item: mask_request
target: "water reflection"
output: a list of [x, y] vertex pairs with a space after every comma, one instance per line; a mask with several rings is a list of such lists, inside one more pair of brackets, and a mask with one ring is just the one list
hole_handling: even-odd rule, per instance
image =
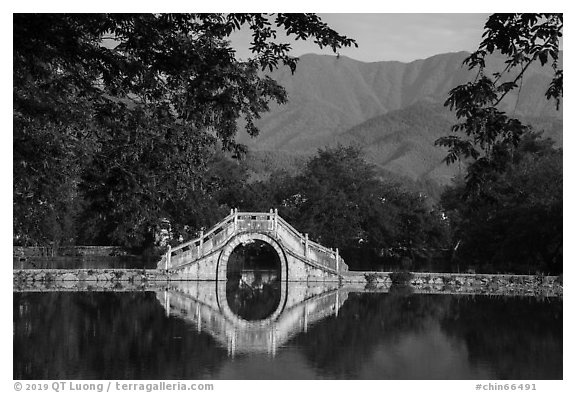
[[251, 277], [244, 276], [236, 280], [228, 280], [226, 286], [226, 294], [228, 305], [233, 312], [240, 317], [248, 321], [262, 320], [272, 315], [279, 305], [281, 292], [280, 287], [280, 283], [276, 278], [270, 281], [266, 281], [262, 278], [263, 272], [258, 271]]
[[[236, 303], [228, 301], [232, 294], [239, 292], [229, 291], [230, 282], [225, 283], [191, 281], [175, 283], [170, 290], [158, 292], [156, 296], [164, 308], [167, 315], [182, 318], [194, 326], [198, 332], [205, 332], [212, 336], [232, 357], [238, 354], [265, 353], [275, 357], [277, 349], [297, 334], [308, 330], [308, 326], [331, 315], [336, 314], [346, 299], [346, 294], [342, 294], [336, 283], [324, 285], [308, 285], [304, 283], [282, 283], [275, 281], [268, 286], [274, 293], [272, 300], [265, 298], [265, 286], [262, 287], [262, 295], [252, 300], [256, 311], [248, 311], [253, 318], [248, 318], [234, 309]], [[222, 301], [221, 292], [225, 284], [227, 298]]]
[[386, 293], [362, 293], [353, 288], [281, 283], [279, 310], [262, 320], [247, 320], [235, 314], [228, 305], [225, 284], [220, 287], [213, 282], [187, 282], [171, 287], [169, 291], [112, 293], [79, 292], [75, 293], [14, 293], [14, 379], [311, 379], [320, 378], [369, 379], [562, 379], [562, 300], [513, 297], [411, 294], [397, 291]]
[[228, 308], [240, 318], [249, 321], [263, 320], [271, 316], [279, 307], [281, 298], [281, 265], [279, 257], [274, 249], [268, 244], [258, 239], [251, 242], [239, 245], [230, 255], [227, 268], [226, 297]]

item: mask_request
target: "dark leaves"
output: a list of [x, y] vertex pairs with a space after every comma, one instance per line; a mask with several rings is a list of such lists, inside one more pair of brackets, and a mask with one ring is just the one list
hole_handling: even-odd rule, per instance
[[560, 98], [563, 94], [563, 70], [556, 70], [553, 80], [551, 82], [549, 87], [546, 92], [546, 98], [549, 99], [553, 98], [555, 101], [557, 111], [560, 105]]
[[[518, 89], [521, 80], [528, 67], [536, 61], [543, 67], [551, 58], [555, 74], [546, 94], [547, 99], [556, 99], [556, 107], [559, 108], [562, 92], [562, 70], [558, 68], [559, 39], [562, 35], [563, 20], [561, 14], [492, 14], [486, 23], [482, 41], [478, 49], [463, 61], [471, 69], [478, 69], [478, 77], [473, 81], [457, 86], [450, 91], [445, 105], [455, 112], [460, 122], [452, 127], [453, 132], [465, 134], [465, 137], [454, 135], [437, 139], [436, 145], [448, 147], [448, 155], [444, 161], [450, 164], [462, 158], [477, 160], [469, 168], [468, 182], [471, 189], [481, 185], [484, 179], [482, 172], [501, 167], [498, 162], [501, 158], [496, 152], [515, 148], [527, 127], [498, 109], [500, 103], [507, 94]], [[485, 76], [486, 56], [499, 52], [506, 56], [505, 67], [502, 71], [493, 73], [494, 80]]]
[[[124, 244], [134, 244], [142, 241], [150, 227], [169, 208], [184, 200], [194, 200], [199, 177], [206, 164], [206, 153], [217, 144], [241, 157], [246, 150], [234, 140], [244, 119], [246, 131], [254, 137], [259, 133], [254, 121], [268, 110], [270, 102], [285, 103], [287, 98], [284, 89], [273, 80], [261, 74], [260, 69], [272, 70], [285, 64], [294, 72], [298, 60], [290, 55], [290, 44], [278, 42], [276, 29], [290, 29], [287, 33], [334, 48], [356, 44], [353, 40], [336, 33], [313, 14], [96, 14], [15, 14], [13, 66], [14, 92], [15, 166], [20, 169], [14, 190], [21, 204], [17, 213], [15, 233], [23, 236], [36, 226], [45, 206], [57, 206], [59, 201], [79, 200], [85, 198], [86, 223], [93, 223], [106, 240]], [[239, 62], [228, 40], [230, 33], [247, 25], [253, 33], [253, 59]], [[60, 194], [42, 186], [43, 182], [67, 186]], [[68, 130], [82, 130], [72, 134]]]
[[460, 246], [455, 256], [464, 264], [474, 263], [486, 271], [525, 273], [562, 271], [562, 151], [553, 147], [551, 140], [542, 140], [539, 134], [526, 132], [514, 152], [501, 146], [495, 148], [495, 160], [481, 158], [470, 165], [465, 184], [460, 183], [449, 189], [442, 195], [442, 204], [454, 227]]

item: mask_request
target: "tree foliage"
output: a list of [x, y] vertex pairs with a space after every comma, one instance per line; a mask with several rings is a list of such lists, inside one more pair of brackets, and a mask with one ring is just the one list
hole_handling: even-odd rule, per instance
[[[548, 99], [554, 99], [558, 109], [562, 95], [563, 70], [559, 61], [560, 53], [559, 44], [562, 36], [563, 22], [563, 14], [492, 14], [486, 23], [482, 41], [478, 49], [465, 59], [464, 63], [471, 70], [478, 70], [475, 80], [456, 87], [451, 90], [445, 104], [453, 110], [460, 121], [452, 127], [452, 131], [458, 133], [438, 139], [435, 144], [449, 148], [449, 152], [445, 160], [449, 164], [461, 159], [472, 159], [467, 181], [468, 193], [476, 192], [485, 180], [484, 175], [494, 169], [500, 171], [505, 167], [501, 161], [500, 151], [517, 146], [527, 126], [502, 111], [499, 106], [504, 97], [518, 88], [526, 71], [533, 63], [538, 63], [542, 66], [550, 62], [555, 73], [545, 94]], [[491, 75], [486, 75], [486, 58], [495, 53], [500, 53], [506, 57], [504, 69]]]
[[253, 198], [251, 205], [238, 205], [242, 208], [265, 211], [274, 207], [278, 208], [280, 214], [300, 231], [309, 234], [310, 238], [328, 247], [338, 248], [352, 268], [375, 269], [381, 268], [384, 261], [395, 265], [403, 257], [415, 262], [425, 260], [438, 253], [447, 245], [447, 229], [438, 212], [431, 208], [424, 197], [417, 193], [409, 191], [399, 183], [379, 177], [374, 167], [364, 160], [362, 151], [354, 147], [338, 147], [321, 149], [307, 163], [301, 174], [295, 175], [276, 173], [268, 181], [253, 183], [250, 187]]
[[[84, 223], [90, 223], [86, 235], [126, 245], [141, 243], [147, 230], [158, 218], [166, 215], [183, 200], [195, 199], [189, 194], [202, 186], [200, 179], [206, 171], [207, 153], [217, 142], [225, 149], [242, 154], [245, 148], [234, 141], [241, 120], [250, 136], [259, 133], [254, 123], [272, 102], [284, 103], [287, 98], [284, 89], [260, 71], [286, 65], [295, 70], [297, 59], [290, 56], [290, 45], [276, 40], [277, 30], [333, 48], [355, 45], [354, 41], [335, 32], [313, 14], [14, 14], [14, 180], [15, 238], [22, 243], [43, 243], [63, 240], [56, 230], [42, 236], [33, 230], [49, 211], [57, 223], [72, 214], [57, 206], [86, 197], [86, 209], [82, 213]], [[244, 25], [252, 30], [252, 58], [246, 61], [238, 61], [226, 38]]]
[[486, 174], [482, 192], [465, 198], [466, 186], [464, 182], [460, 182], [443, 194], [441, 203], [451, 221], [455, 240], [459, 245], [455, 255], [462, 267], [467, 265], [484, 272], [541, 273], [557, 274], [562, 272], [562, 240], [563, 236], [562, 221], [562, 151], [554, 148], [551, 140], [542, 140], [537, 133], [527, 133], [521, 140], [518, 147], [509, 158], [506, 167], [500, 172], [493, 171]]
[[[511, 92], [520, 89], [523, 77], [530, 66], [544, 66], [550, 63], [553, 73], [548, 89], [544, 94], [549, 99], [554, 99], [557, 110], [561, 104], [563, 75], [559, 45], [563, 28], [563, 14], [493, 14], [486, 23], [483, 39], [477, 50], [465, 59], [464, 63], [471, 70], [477, 70], [476, 79], [452, 89], [445, 105], [455, 112], [460, 122], [451, 127], [456, 134], [437, 139], [436, 144], [447, 147], [449, 151], [445, 161], [449, 164], [463, 159], [468, 163], [466, 179], [460, 179], [442, 195], [442, 204], [449, 218], [454, 237], [456, 261], [463, 266], [468, 265], [485, 272], [532, 273], [536, 272], [557, 273], [562, 272], [562, 151], [554, 148], [551, 141], [542, 139], [527, 126], [500, 109], [501, 102]], [[501, 54], [506, 58], [503, 69], [490, 75], [486, 72], [488, 59], [491, 54]]]

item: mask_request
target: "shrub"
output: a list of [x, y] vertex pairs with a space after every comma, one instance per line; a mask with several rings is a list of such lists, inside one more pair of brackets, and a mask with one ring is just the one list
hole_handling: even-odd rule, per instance
[[381, 274], [373, 273], [367, 273], [366, 275], [365, 273], [365, 278], [368, 284], [374, 284], [376, 283], [378, 278], [383, 278]]
[[403, 285], [410, 284], [410, 283], [414, 276], [411, 272], [405, 271], [401, 271], [399, 272], [395, 272], [389, 273], [389, 277], [393, 284], [398, 284]]
[[563, 274], [561, 274], [556, 278], [555, 282], [560, 285], [563, 286]]

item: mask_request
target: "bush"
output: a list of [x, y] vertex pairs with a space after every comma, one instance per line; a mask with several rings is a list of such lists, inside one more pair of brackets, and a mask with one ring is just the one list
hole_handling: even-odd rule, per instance
[[367, 282], [367, 284], [374, 284], [377, 282], [378, 278], [382, 278], [384, 277], [380, 274], [374, 273], [368, 273], [364, 275]]
[[560, 285], [563, 286], [563, 274], [560, 274], [556, 279], [556, 281], [555, 282]]
[[414, 276], [411, 272], [406, 271], [402, 271], [400, 272], [395, 272], [389, 273], [389, 277], [393, 284], [402, 285], [410, 284], [410, 283]]

